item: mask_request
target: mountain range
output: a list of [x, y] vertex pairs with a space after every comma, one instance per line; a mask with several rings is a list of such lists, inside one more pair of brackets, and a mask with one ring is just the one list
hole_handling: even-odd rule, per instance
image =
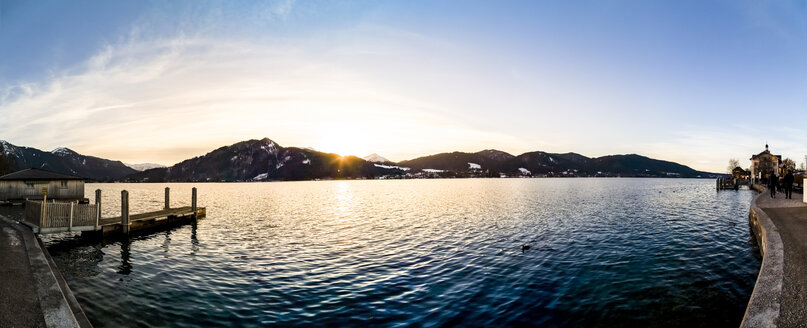
[[677, 163], [653, 159], [635, 154], [602, 156], [604, 157], [591, 158], [575, 153], [548, 153], [540, 151], [525, 153], [517, 156], [493, 149], [473, 153], [455, 152], [437, 154], [400, 162], [396, 165], [419, 170], [430, 169], [450, 170], [455, 172], [481, 170], [492, 172], [496, 175], [563, 176], [622, 176], [645, 177], [705, 177], [716, 176], [712, 173], [701, 172]]
[[614, 155], [592, 158], [574, 153], [549, 153], [538, 151], [515, 155], [492, 149], [472, 153], [462, 152], [442, 153], [394, 163], [379, 155], [374, 154], [361, 158], [317, 151], [309, 148], [284, 147], [267, 138], [256, 140], [249, 140], [216, 149], [204, 155], [186, 160], [169, 167], [148, 164], [141, 166], [79, 154], [67, 148], [58, 148], [49, 152], [27, 147], [16, 146], [0, 140], [0, 174], [31, 167], [80, 176], [99, 181], [130, 181], [143, 182], [180, 181], [258, 181], [363, 178], [472, 177], [557, 176], [683, 177], [715, 177], [721, 174], [701, 172], [677, 163], [653, 159], [636, 154]]
[[302, 180], [340, 178], [372, 178], [387, 175], [398, 175], [404, 171], [375, 166], [374, 164], [354, 156], [342, 156], [332, 153], [326, 153], [306, 148], [284, 147], [267, 138], [257, 140], [250, 140], [219, 148], [205, 155], [183, 161], [170, 167], [149, 169], [126, 177], [128, 181], [254, 181], [281, 180]]
[[49, 152], [44, 151], [34, 148], [13, 145], [0, 139], [0, 175], [27, 168], [37, 168], [55, 172], [79, 176], [98, 181], [113, 181], [138, 172], [121, 162], [83, 155], [67, 148], [57, 148]]

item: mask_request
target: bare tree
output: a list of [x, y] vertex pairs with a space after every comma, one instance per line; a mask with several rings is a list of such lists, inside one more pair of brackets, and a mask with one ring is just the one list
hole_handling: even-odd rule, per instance
[[795, 161], [789, 158], [785, 158], [783, 161], [784, 168], [787, 170], [790, 170], [791, 172], [795, 171], [796, 166]]
[[732, 174], [734, 169], [741, 166], [738, 160], [734, 158], [729, 159], [729, 163], [727, 168], [727, 172], [728, 174]]

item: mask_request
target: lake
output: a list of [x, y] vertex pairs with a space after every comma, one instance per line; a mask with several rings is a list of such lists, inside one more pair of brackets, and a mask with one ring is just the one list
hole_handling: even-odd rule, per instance
[[190, 187], [197, 186], [200, 206], [207, 207], [207, 218], [190, 225], [127, 240], [108, 240], [101, 243], [81, 242], [67, 233], [44, 238], [55, 261], [95, 327], [146, 326], [196, 327], [201, 326], [476, 326], [739, 326], [761, 262], [747, 222], [751, 190], [715, 192], [714, 180], [681, 179], [561, 178], [557, 179], [459, 179], [331, 181], [251, 183], [86, 184], [86, 196], [93, 197], [95, 189], [103, 189], [104, 216], [119, 216], [120, 190], [129, 190], [132, 213], [163, 208], [163, 187], [171, 187], [172, 206], [190, 205]]

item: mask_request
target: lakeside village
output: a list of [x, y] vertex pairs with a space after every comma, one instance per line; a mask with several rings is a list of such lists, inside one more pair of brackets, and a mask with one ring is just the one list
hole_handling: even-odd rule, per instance
[[805, 156], [805, 162], [801, 163], [800, 167], [797, 167], [795, 161], [789, 158], [781, 158], [784, 156], [772, 154], [767, 143], [764, 150], [758, 154], [752, 155], [750, 159], [751, 163], [749, 169], [744, 169], [739, 166], [739, 161], [735, 159], [730, 159], [728, 169], [730, 177], [718, 181], [718, 189], [735, 189], [742, 185], [752, 185], [756, 184], [767, 185], [771, 178], [777, 179], [780, 192], [784, 185], [784, 179], [789, 171], [794, 176], [793, 187], [794, 191], [803, 192], [805, 169], [805, 165], [807, 165], [807, 156]]
[[[469, 168], [463, 171], [455, 170], [427, 169], [413, 170], [410, 168], [391, 165], [378, 164], [374, 164], [374, 166], [387, 169], [397, 169], [403, 171], [403, 174], [391, 175], [385, 175], [374, 178], [363, 177], [358, 179], [424, 179], [457, 178], [551, 178], [566, 177], [570, 178], [577, 177], [660, 177], [679, 178], [683, 177], [680, 173], [674, 172], [654, 172], [648, 169], [629, 174], [613, 172], [603, 171], [590, 172], [577, 169], [568, 169], [556, 172], [550, 171], [543, 173], [535, 173], [525, 168], [518, 168], [518, 173], [508, 173], [487, 169], [482, 169], [480, 164], [468, 162]], [[694, 178], [715, 178], [720, 175], [707, 174], [694, 176]]]

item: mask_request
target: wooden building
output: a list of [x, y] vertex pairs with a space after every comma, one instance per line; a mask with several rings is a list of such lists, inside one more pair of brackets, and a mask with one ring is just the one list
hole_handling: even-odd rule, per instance
[[80, 177], [31, 168], [0, 176], [0, 202], [21, 202], [27, 199], [34, 200], [39, 200], [43, 199], [43, 189], [47, 191], [47, 200], [74, 201], [84, 202], [89, 201], [84, 196], [84, 178]]
[[747, 170], [745, 170], [740, 167], [735, 167], [732, 171], [732, 175], [734, 179], [747, 179], [751, 176], [751, 172]]

